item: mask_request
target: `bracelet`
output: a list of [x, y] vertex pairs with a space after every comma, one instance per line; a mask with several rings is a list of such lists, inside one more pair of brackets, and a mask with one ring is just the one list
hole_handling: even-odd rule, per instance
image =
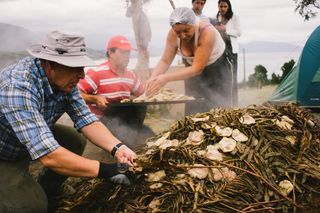
[[113, 148], [111, 152], [111, 155], [114, 156], [115, 156], [115, 154], [119, 148], [123, 145], [126, 145], [121, 142], [117, 144], [116, 144]]

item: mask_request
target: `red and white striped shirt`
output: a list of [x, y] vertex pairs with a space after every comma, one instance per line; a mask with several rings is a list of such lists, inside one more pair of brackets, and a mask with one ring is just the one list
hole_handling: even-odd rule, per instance
[[[108, 61], [107, 61], [94, 68], [88, 70], [84, 79], [81, 79], [78, 84], [78, 88], [82, 91], [88, 94], [100, 95], [105, 96], [108, 102], [119, 102], [123, 99], [128, 98], [132, 95], [136, 96], [140, 96], [144, 91], [144, 86], [135, 74], [135, 73], [126, 69], [124, 73], [121, 75], [112, 70]], [[103, 115], [103, 113], [93, 105], [89, 104], [91, 111], [97, 115]]]

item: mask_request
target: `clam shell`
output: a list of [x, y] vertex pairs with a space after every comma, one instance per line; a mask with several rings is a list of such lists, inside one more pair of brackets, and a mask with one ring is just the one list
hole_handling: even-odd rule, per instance
[[246, 114], [241, 117], [240, 116], [239, 122], [240, 120], [240, 123], [248, 125], [253, 124], [255, 124], [255, 119], [252, 117], [247, 113]]
[[201, 129], [200, 131], [197, 131], [189, 132], [187, 140], [188, 145], [189, 144], [198, 145], [202, 143], [204, 138], [204, 133]]
[[216, 126], [215, 128], [217, 135], [224, 137], [228, 137], [232, 135], [232, 130], [233, 132], [232, 128], [228, 127], [222, 128], [224, 127]]
[[150, 182], [155, 182], [160, 180], [166, 176], [165, 171], [163, 170], [161, 170], [154, 173], [151, 173], [147, 174], [147, 181]]
[[224, 160], [223, 159], [223, 157], [222, 153], [220, 153], [217, 149], [213, 148], [209, 149], [211, 148], [208, 149], [209, 145], [207, 148], [207, 153], [206, 151], [205, 157], [211, 160], [220, 161]]
[[236, 141], [243, 142], [248, 141], [248, 137], [237, 129], [234, 129], [232, 132], [232, 138], [236, 140]]
[[282, 180], [279, 184], [279, 186], [281, 193], [285, 195], [289, 195], [291, 191], [292, 191], [294, 187], [292, 183], [288, 180]]
[[155, 183], [151, 185], [148, 187], [151, 189], [157, 189], [162, 187], [163, 185], [163, 183]]
[[236, 146], [236, 144], [237, 144], [235, 140], [231, 138], [224, 137], [220, 140], [219, 144], [220, 148], [223, 152], [230, 152], [234, 150]]
[[[192, 168], [188, 170], [188, 174], [192, 177], [194, 178], [203, 179], [207, 177], [208, 176], [208, 172], [209, 172], [208, 168]], [[200, 164], [194, 164], [194, 166], [198, 166], [201, 167], [205, 165]]]
[[223, 179], [223, 177], [222, 173], [219, 169], [215, 168], [213, 168], [211, 169], [213, 176], [213, 180], [215, 181], [219, 181]]
[[160, 147], [159, 148], [164, 150], [165, 149], [171, 147], [177, 147], [179, 144], [179, 140], [175, 139], [173, 140], [164, 140], [162, 144], [158, 146]]

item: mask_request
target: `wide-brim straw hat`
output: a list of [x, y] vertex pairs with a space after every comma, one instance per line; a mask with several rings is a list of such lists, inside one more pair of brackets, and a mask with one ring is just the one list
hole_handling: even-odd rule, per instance
[[56, 63], [64, 65], [68, 67], [79, 67], [98, 66], [92, 59], [88, 57], [84, 40], [82, 36], [74, 34], [69, 34], [58, 31], [53, 31], [48, 34], [46, 38], [42, 44], [35, 44], [29, 47], [27, 50], [29, 54], [37, 58], [43, 59], [56, 62]]

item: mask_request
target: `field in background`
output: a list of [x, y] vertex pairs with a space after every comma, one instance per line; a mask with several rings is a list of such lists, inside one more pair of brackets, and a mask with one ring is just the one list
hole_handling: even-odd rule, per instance
[[250, 87], [245, 88], [241, 88], [239, 91], [239, 107], [245, 107], [252, 104], [261, 104], [267, 101], [272, 94], [276, 87], [277, 86], [271, 85], [273, 86], [266, 86], [260, 89], [256, 88], [248, 88]]
[[[149, 126], [155, 133], [159, 133], [168, 129], [173, 122], [180, 119], [184, 118], [184, 104], [176, 104], [174, 105], [167, 105], [157, 106], [149, 108], [149, 112], [145, 120], [145, 124]], [[277, 86], [267, 86], [260, 89], [256, 88], [241, 88], [239, 91], [239, 107], [245, 107], [249, 105], [256, 104], [261, 104], [267, 101]], [[165, 86], [173, 90], [174, 92], [184, 94], [184, 85], [183, 81], [177, 81], [179, 82], [169, 83]]]

